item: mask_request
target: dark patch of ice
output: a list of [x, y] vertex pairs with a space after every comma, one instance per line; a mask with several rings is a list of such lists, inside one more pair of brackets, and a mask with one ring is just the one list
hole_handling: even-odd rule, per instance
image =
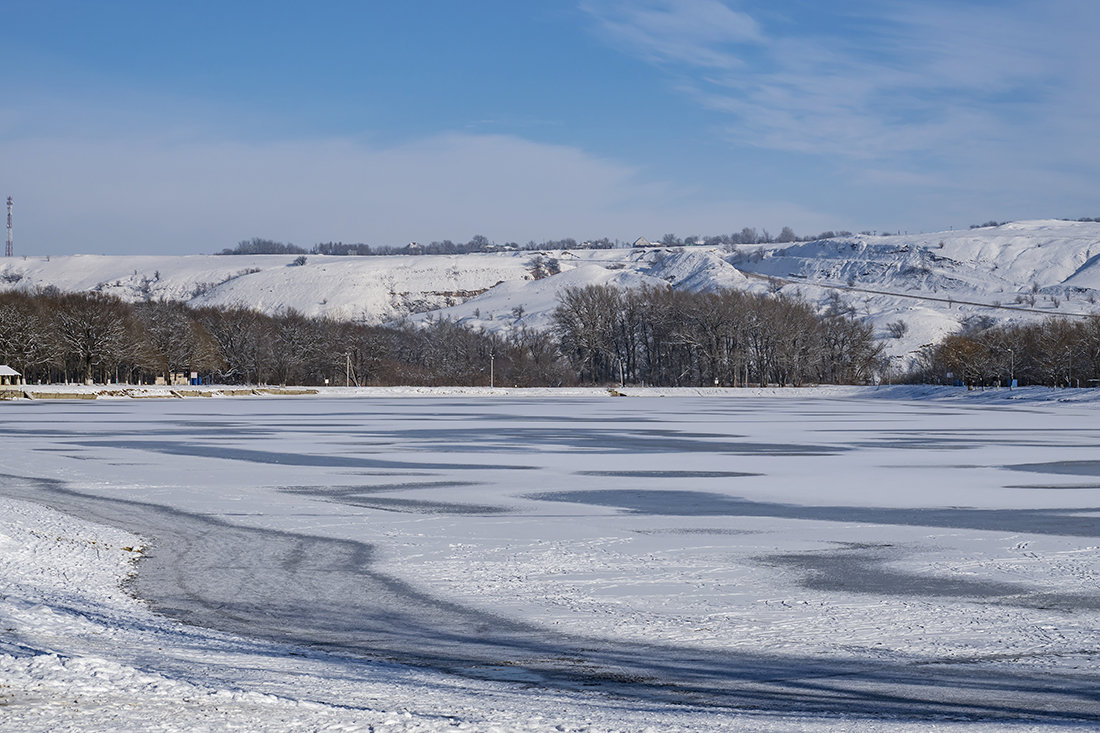
[[850, 447], [804, 444], [748, 442], [724, 433], [683, 433], [673, 430], [627, 430], [606, 428], [578, 430], [570, 427], [556, 428], [518, 428], [505, 431], [495, 430], [412, 429], [379, 431], [375, 435], [385, 438], [388, 444], [401, 445], [404, 450], [428, 450], [451, 453], [474, 452], [524, 453], [535, 449], [545, 452], [572, 452], [583, 451], [613, 453], [706, 453], [747, 455], [819, 456], [849, 451]]
[[415, 482], [336, 486], [286, 486], [276, 488], [280, 492], [302, 495], [321, 495], [330, 498], [352, 495], [380, 493], [407, 490], [442, 488], [456, 488], [480, 485], [476, 482], [452, 481], [423, 481]]
[[1100, 476], [1100, 460], [1080, 460], [1076, 461], [1057, 461], [1041, 463], [1017, 464], [1004, 466], [1007, 470], [1064, 475], [1095, 476]]
[[527, 494], [526, 498], [545, 501], [566, 502], [618, 508], [639, 514], [659, 516], [712, 516], [767, 517], [801, 520], [852, 522], [874, 524], [957, 528], [1089, 537], [1100, 537], [1100, 521], [1095, 515], [1096, 509], [983, 509], [956, 507], [942, 508], [893, 508], [850, 506], [808, 506], [753, 501], [712, 492], [661, 490], [606, 489], [547, 492]]
[[497, 514], [509, 511], [500, 506], [376, 496], [377, 494], [398, 491], [468, 487], [479, 485], [473, 482], [435, 481], [384, 484], [361, 486], [294, 486], [280, 487], [278, 491], [299, 495], [314, 496], [345, 505], [410, 513], [449, 514]]
[[901, 559], [909, 551], [889, 545], [871, 545], [846, 542], [839, 550], [766, 555], [756, 559], [763, 564], [791, 568], [801, 573], [800, 586], [819, 591], [914, 597], [937, 597], [973, 600], [1027, 608], [1079, 611], [1100, 609], [1100, 595], [1084, 595], [1046, 592], [1036, 587], [1014, 583], [953, 576], [913, 573], [889, 567], [889, 563]]
[[1093, 490], [1100, 489], [1100, 484], [1068, 484], [1064, 485], [1052, 484], [1023, 484], [1021, 485], [1007, 485], [1003, 488], [1010, 489], [1039, 490]]
[[651, 471], [637, 470], [608, 471], [594, 470], [578, 471], [576, 475], [615, 477], [646, 478], [712, 478], [745, 477], [759, 476], [764, 474], [747, 472], [727, 471], [656, 470]]
[[759, 530], [747, 530], [724, 528], [665, 528], [663, 529], [647, 529], [633, 530], [636, 534], [651, 535], [671, 534], [674, 535], [727, 535], [732, 536], [743, 535], [762, 534], [766, 532]]
[[96, 440], [92, 441], [75, 441], [75, 445], [98, 448], [120, 448], [159, 453], [231, 460], [263, 464], [322, 467], [371, 468], [396, 468], [448, 470], [529, 470], [537, 467], [521, 465], [444, 463], [403, 461], [358, 457], [264, 451], [259, 450], [166, 441], [129, 441]]
[[405, 513], [430, 514], [468, 515], [500, 514], [509, 512], [507, 508], [491, 505], [471, 504], [384, 497], [345, 496], [340, 499], [340, 503], [365, 508]]

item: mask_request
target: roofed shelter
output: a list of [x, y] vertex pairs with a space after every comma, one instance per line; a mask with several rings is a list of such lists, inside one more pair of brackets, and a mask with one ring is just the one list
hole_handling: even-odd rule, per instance
[[21, 386], [23, 382], [21, 373], [7, 365], [0, 365], [0, 388]]

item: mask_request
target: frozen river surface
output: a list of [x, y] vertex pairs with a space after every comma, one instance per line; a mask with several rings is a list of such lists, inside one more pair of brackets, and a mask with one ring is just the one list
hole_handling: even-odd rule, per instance
[[[127, 644], [44, 641], [39, 626], [12, 622], [8, 648], [103, 656], [122, 664], [236, 690], [256, 689], [325, 706], [348, 705], [360, 680], [388, 679], [417, 726], [434, 729], [424, 716], [507, 727], [532, 710], [542, 723], [583, 720], [578, 726], [632, 727], [646, 720], [662, 727], [812, 727], [984, 722], [1090, 727], [1100, 722], [1100, 586], [1100, 408], [1088, 405], [903, 401], [854, 397], [654, 398], [393, 398], [65, 402], [4, 405], [2, 496], [46, 505], [77, 518], [141, 535], [145, 549], [129, 589], [155, 612], [149, 617], [194, 629], [182, 653], [127, 619]], [[224, 639], [249, 640], [267, 650], [225, 659]], [[294, 656], [310, 662], [309, 680], [288, 680]], [[470, 695], [493, 701], [478, 713], [456, 713]], [[372, 687], [365, 710], [386, 694]]]

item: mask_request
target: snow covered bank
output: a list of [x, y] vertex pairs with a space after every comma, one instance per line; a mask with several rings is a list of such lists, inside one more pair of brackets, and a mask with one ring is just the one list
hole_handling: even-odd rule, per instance
[[417, 398], [473, 397], [482, 398], [567, 398], [590, 399], [606, 397], [656, 398], [699, 397], [734, 400], [755, 399], [840, 399], [845, 398], [971, 402], [977, 404], [1005, 402], [1012, 403], [1088, 403], [1100, 401], [1100, 388], [1069, 389], [1040, 387], [968, 389], [963, 387], [931, 385], [880, 385], [876, 386], [824, 385], [785, 388], [771, 387], [728, 388], [724, 387], [533, 387], [529, 388], [460, 386], [438, 387], [403, 386], [383, 387], [335, 387], [208, 385], [180, 387], [115, 385], [28, 385], [12, 394], [13, 399], [53, 400], [76, 399], [121, 400], [131, 399], [259, 398]]
[[[83, 521], [32, 503], [0, 498], [0, 731], [215, 730], [284, 731], [288, 730], [405, 731], [589, 731], [643, 729], [646, 718], [624, 711], [592, 714], [581, 702], [562, 699], [518, 704], [501, 689], [444, 680], [435, 675], [390, 665], [342, 661], [309, 650], [282, 647], [186, 626], [160, 616], [125, 590], [141, 551], [141, 539], [126, 532]], [[693, 718], [671, 711], [653, 711], [652, 722], [664, 726], [692, 728]], [[601, 717], [605, 725], [593, 725], [591, 717]]]
[[[381, 724], [387, 720], [404, 723], [396, 729], [413, 729], [411, 715], [377, 710], [350, 711], [331, 706], [287, 699], [268, 693], [208, 684], [201, 673], [203, 665], [224, 664], [229, 640], [158, 617], [148, 607], [125, 592], [122, 584], [135, 573], [135, 561], [141, 554], [142, 540], [132, 534], [72, 518], [38, 505], [0, 498], [0, 628], [0, 729], [34, 731], [132, 729], [191, 730], [228, 728], [247, 724], [250, 730], [318, 729], [343, 724]], [[231, 655], [241, 662], [270, 650], [236, 640], [242, 651]], [[177, 668], [189, 656], [191, 670]]]

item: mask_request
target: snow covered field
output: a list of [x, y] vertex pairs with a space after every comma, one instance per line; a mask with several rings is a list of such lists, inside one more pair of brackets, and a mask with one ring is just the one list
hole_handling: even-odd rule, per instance
[[1100, 409], [1090, 390], [936, 391], [920, 402], [912, 389], [846, 390], [725, 391], [707, 396], [495, 395], [408, 396], [10, 402], [4, 403], [0, 490], [0, 730], [286, 730], [761, 730], [1094, 729], [1100, 719], [1100, 678], [1096, 629], [1100, 623]]

